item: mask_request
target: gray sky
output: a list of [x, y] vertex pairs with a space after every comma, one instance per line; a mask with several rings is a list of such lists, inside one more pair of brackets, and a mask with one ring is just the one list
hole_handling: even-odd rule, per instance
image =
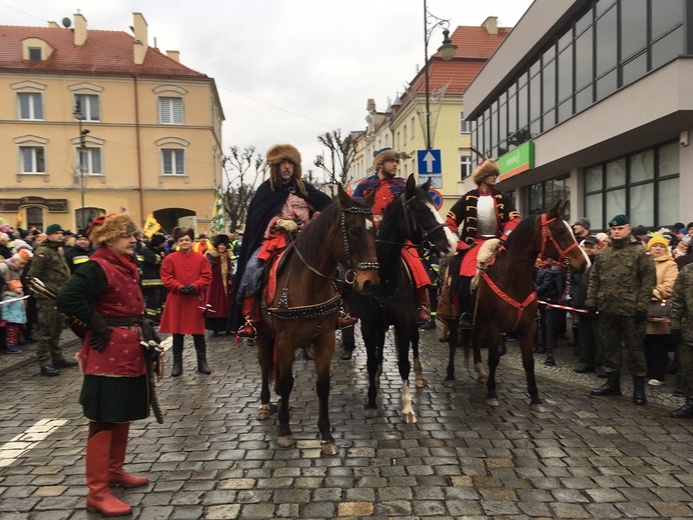
[[[384, 110], [395, 95], [402, 92], [424, 62], [423, 0], [92, 0], [83, 4], [60, 0], [0, 0], [0, 25], [22, 25], [45, 26], [49, 20], [58, 22], [80, 10], [91, 29], [129, 31], [133, 12], [141, 12], [148, 22], [149, 44], [154, 45], [154, 37], [160, 50], [180, 50], [182, 63], [215, 79], [226, 118], [223, 128], [224, 152], [232, 145], [254, 145], [264, 154], [271, 144], [290, 142], [302, 152], [304, 170], [314, 169], [313, 158], [323, 150], [315, 136], [334, 129], [342, 129], [342, 133], [365, 128], [367, 98], [375, 99], [378, 109]], [[501, 26], [514, 26], [533, 0], [428, 0], [428, 11], [450, 21], [451, 28], [461, 25], [479, 26], [488, 16], [497, 16]], [[429, 55], [442, 43], [442, 33], [438, 28], [430, 38]]]

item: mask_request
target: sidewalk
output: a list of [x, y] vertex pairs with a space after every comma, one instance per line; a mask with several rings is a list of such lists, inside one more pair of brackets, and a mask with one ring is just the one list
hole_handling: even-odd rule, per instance
[[[20, 346], [21, 354], [11, 354], [4, 352], [0, 353], [0, 377], [12, 371], [30, 364], [37, 364], [37, 344], [36, 342]], [[69, 329], [65, 329], [62, 333], [60, 342], [64, 355], [68, 359], [74, 359], [74, 356], [80, 347], [81, 342], [73, 332]]]

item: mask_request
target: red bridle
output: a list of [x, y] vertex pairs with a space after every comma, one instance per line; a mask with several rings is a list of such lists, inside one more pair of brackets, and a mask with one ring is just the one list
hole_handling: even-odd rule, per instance
[[556, 216], [548, 220], [546, 213], [541, 214], [542, 238], [542, 242], [540, 256], [542, 260], [546, 258], [545, 254], [546, 246], [550, 239], [559, 255], [558, 261], [560, 262], [567, 257], [567, 254], [574, 248], [578, 247], [578, 243], [574, 240], [566, 249], [562, 249], [556, 240], [551, 231], [549, 224], [556, 220]]

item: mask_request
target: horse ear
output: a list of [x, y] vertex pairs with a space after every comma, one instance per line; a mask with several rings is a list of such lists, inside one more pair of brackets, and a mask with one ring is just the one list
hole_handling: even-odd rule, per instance
[[364, 199], [364, 200], [369, 206], [373, 207], [375, 203], [376, 193], [376, 189], [372, 189], [369, 193]]
[[546, 212], [548, 218], [552, 218], [562, 214], [561, 211], [559, 207], [561, 203], [560, 199], [558, 203], [557, 203], [550, 209]]
[[338, 184], [338, 200], [342, 207], [349, 207], [351, 204], [351, 199], [347, 193], [346, 193], [341, 184]]
[[415, 194], [416, 190], [416, 182], [414, 176], [414, 174], [410, 174], [408, 178], [407, 177], [406, 188], [406, 194], [407, 198], [411, 198]]
[[426, 192], [428, 192], [430, 189], [432, 183], [432, 179], [431, 177], [427, 177], [429, 178], [419, 187], [422, 189]]

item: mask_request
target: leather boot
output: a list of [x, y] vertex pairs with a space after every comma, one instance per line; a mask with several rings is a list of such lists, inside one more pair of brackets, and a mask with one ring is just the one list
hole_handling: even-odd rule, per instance
[[417, 310], [416, 319], [416, 323], [419, 325], [425, 324], [431, 321], [431, 315], [429, 309], [428, 289], [425, 287], [416, 290], [416, 294], [419, 302], [419, 306]]
[[600, 396], [621, 395], [620, 380], [620, 373], [613, 371], [615, 372], [608, 372], [607, 375], [606, 382], [599, 387], [596, 388], [591, 391], [591, 396]]
[[112, 435], [110, 455], [109, 475], [108, 479], [111, 484], [117, 484], [127, 488], [141, 487], [147, 485], [149, 481], [145, 476], [137, 476], [127, 473], [123, 468], [127, 445], [130, 425], [129, 423], [117, 423]]
[[113, 430], [102, 430], [89, 436], [87, 441], [86, 460], [86, 478], [89, 491], [87, 498], [87, 510], [100, 512], [104, 516], [111, 517], [129, 515], [132, 511], [132, 507], [113, 496], [108, 486], [109, 482], [109, 463], [113, 434]]
[[200, 373], [208, 375], [212, 372], [210, 368], [207, 363], [206, 356], [206, 345], [204, 335], [193, 335], [194, 344], [196, 352], [197, 358], [198, 373]]
[[670, 413], [670, 417], [675, 418], [693, 418], [693, 398], [687, 397], [686, 402], [682, 407]]
[[500, 356], [501, 356], [505, 355], [507, 351], [506, 346], [506, 335], [502, 333], [499, 337], [498, 349], [499, 355]]
[[183, 340], [184, 338], [182, 334], [174, 334], [172, 342], [173, 360], [171, 375], [173, 377], [177, 377], [181, 375], [183, 370], [182, 367]]
[[638, 406], [642, 406], [646, 404], [645, 385], [645, 376], [637, 376], [633, 375], [633, 403]]

